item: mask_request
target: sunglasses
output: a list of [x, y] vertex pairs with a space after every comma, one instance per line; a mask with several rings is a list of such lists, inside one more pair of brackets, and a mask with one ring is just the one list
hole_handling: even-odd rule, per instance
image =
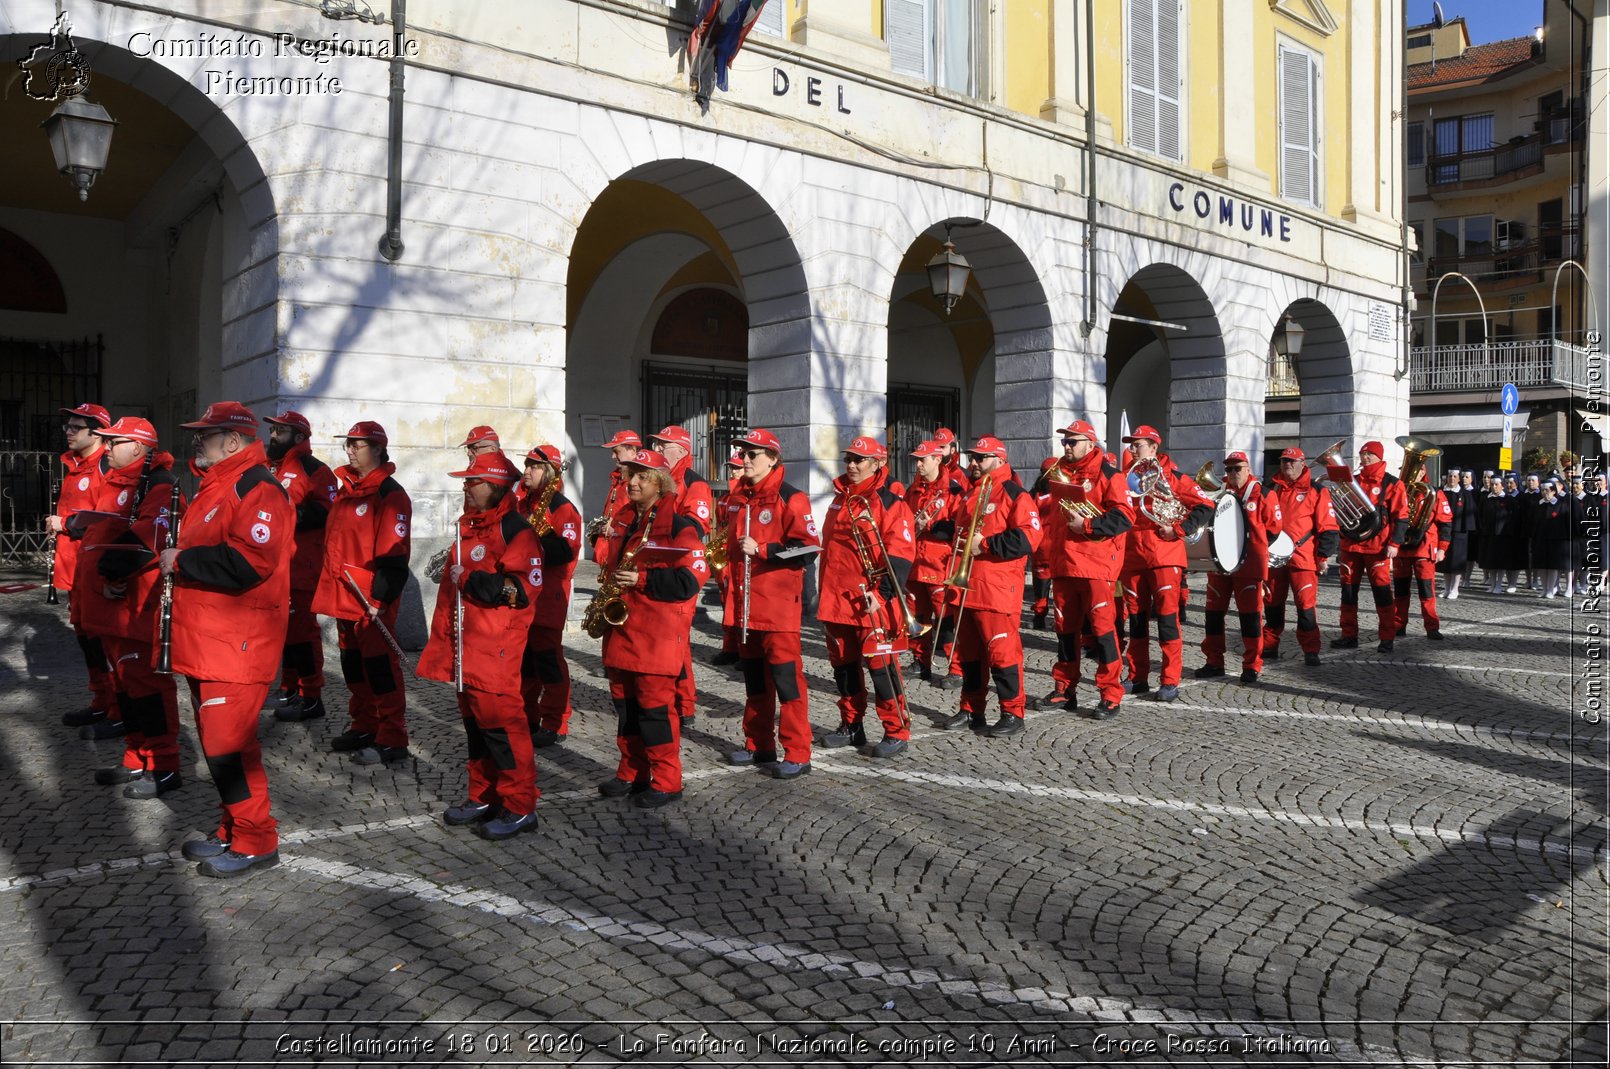
[[1072, 445], [1083, 439], [1072, 437], [1064, 437], [1061, 439], [1061, 443], [1065, 446]]
[[1225, 469], [1228, 472], [1235, 472], [1247, 470], [1245, 465], [1241, 465], [1227, 465]]
[[761, 449], [740, 450], [738, 455], [746, 459], [751, 460], [767, 455], [766, 451]]
[[843, 463], [847, 465], [862, 464], [869, 462], [872, 458], [865, 457], [853, 454], [848, 454], [843, 457]]
[[64, 423], [61, 428], [68, 433], [79, 433], [91, 429], [90, 425], [77, 423]]

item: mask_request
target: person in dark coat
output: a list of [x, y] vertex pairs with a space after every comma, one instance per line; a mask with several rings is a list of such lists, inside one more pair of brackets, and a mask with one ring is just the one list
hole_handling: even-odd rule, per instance
[[1534, 531], [1533, 561], [1542, 572], [1544, 596], [1548, 600], [1558, 596], [1563, 573], [1568, 585], [1571, 568], [1571, 551], [1573, 528], [1570, 503], [1560, 491], [1560, 484], [1552, 479], [1541, 484]]
[[1517, 500], [1502, 492], [1501, 485], [1498, 491], [1490, 492], [1480, 505], [1479, 514], [1481, 565], [1490, 583], [1489, 593], [1500, 593], [1506, 580], [1513, 581], [1514, 575], [1511, 563], [1516, 532], [1513, 513]]
[[1577, 475], [1572, 477], [1565, 499], [1570, 510], [1572, 534], [1570, 571], [1564, 577], [1565, 596], [1569, 599], [1578, 591], [1589, 587], [1588, 562], [1588, 549], [1590, 534], [1590, 522], [1594, 527], [1603, 520], [1602, 508], [1596, 518], [1590, 521], [1589, 512], [1592, 500], [1586, 492], [1583, 477]]
[[1447, 524], [1448, 548], [1443, 559], [1435, 568], [1445, 576], [1445, 590], [1443, 595], [1446, 600], [1457, 600], [1461, 583], [1469, 563], [1470, 541], [1478, 523], [1473, 490], [1462, 489], [1461, 482], [1462, 471], [1451, 468], [1446, 474], [1441, 492], [1447, 501], [1453, 519]]
[[[1534, 563], [1534, 548], [1540, 547], [1540, 542], [1534, 547], [1534, 539], [1539, 514], [1538, 505], [1541, 499], [1540, 479], [1536, 472], [1526, 474], [1516, 505], [1515, 516], [1518, 527], [1516, 540], [1513, 546], [1512, 568], [1523, 573], [1519, 587], [1527, 589], [1535, 589], [1540, 586], [1541, 565]], [[1507, 583], [1511, 588], [1518, 585], [1512, 576]], [[1510, 480], [1506, 478], [1505, 488], [1509, 490]]]

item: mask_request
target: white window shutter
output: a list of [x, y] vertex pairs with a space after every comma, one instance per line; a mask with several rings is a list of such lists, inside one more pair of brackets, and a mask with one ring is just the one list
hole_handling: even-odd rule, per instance
[[1316, 118], [1317, 88], [1317, 68], [1307, 53], [1279, 45], [1278, 49], [1280, 88], [1281, 195], [1285, 198], [1309, 204], [1317, 203], [1317, 165], [1318, 135]]
[[784, 30], [784, 20], [787, 0], [768, 0], [762, 8], [755, 25], [755, 30], [779, 37], [783, 36]]
[[1182, 159], [1181, 118], [1181, 12], [1179, 0], [1155, 0], [1157, 16], [1156, 44], [1157, 66], [1156, 86], [1157, 108], [1157, 154], [1171, 159]]
[[1159, 0], [1128, 0], [1127, 59], [1129, 82], [1129, 143], [1133, 148], [1152, 153], [1158, 152], [1157, 110], [1156, 9]]
[[931, 0], [884, 0], [885, 40], [890, 52], [892, 71], [929, 81], [933, 81]]

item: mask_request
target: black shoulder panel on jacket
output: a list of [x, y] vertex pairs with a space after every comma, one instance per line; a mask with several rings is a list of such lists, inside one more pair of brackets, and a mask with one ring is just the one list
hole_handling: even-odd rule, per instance
[[785, 481], [779, 484], [778, 492], [780, 500], [786, 502], [790, 500], [795, 496], [804, 493], [800, 489]]
[[549, 503], [550, 511], [571, 504], [562, 492], [556, 491]]
[[1101, 465], [1101, 474], [1105, 477], [1110, 477], [1121, 474], [1120, 470], [1114, 465], [1110, 463], [1104, 458]]
[[1009, 500], [1014, 500], [1019, 496], [1029, 492], [1022, 487], [1020, 482], [1008, 482], [1002, 484], [1003, 488]]
[[525, 518], [516, 512], [511, 511], [501, 520], [500, 529], [505, 545], [511, 544], [522, 529], [529, 530], [529, 523]]
[[314, 476], [323, 465], [322, 461], [310, 453], [303, 453], [298, 456], [299, 463], [305, 475], [310, 477]]
[[150, 472], [149, 486], [163, 486], [170, 487], [177, 481], [171, 467]]
[[895, 495], [886, 485], [878, 489], [878, 495], [885, 509], [891, 508], [897, 502], [902, 499]]
[[378, 496], [384, 497], [396, 492], [403, 492], [403, 487], [392, 477], [388, 476], [380, 485], [378, 489]]
[[684, 515], [678, 513], [672, 515], [671, 534], [674, 539], [684, 530], [691, 529], [702, 542], [704, 535], [704, 528], [694, 520]]
[[236, 482], [234, 489], [237, 499], [243, 499], [253, 489], [259, 485], [266, 484], [273, 486], [282, 497], [287, 497], [285, 490], [267, 467], [262, 465], [256, 465], [247, 469]]

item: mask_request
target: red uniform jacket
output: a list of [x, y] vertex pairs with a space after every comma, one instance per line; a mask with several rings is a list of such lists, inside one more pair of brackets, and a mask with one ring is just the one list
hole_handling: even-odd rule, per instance
[[[65, 520], [75, 512], [94, 508], [100, 483], [105, 473], [105, 444], [99, 440], [94, 448], [87, 456], [81, 457], [69, 450], [60, 455], [64, 470], [55, 514]], [[54, 581], [56, 588], [66, 591], [73, 590], [78, 561], [78, 544], [64, 532], [56, 536]]]
[[1350, 540], [1344, 533], [1341, 538], [1343, 551], [1366, 556], [1384, 555], [1388, 544], [1401, 546], [1408, 529], [1406, 490], [1396, 476], [1386, 473], [1385, 461], [1366, 466], [1357, 476], [1357, 480], [1378, 510], [1382, 513], [1382, 525], [1375, 535], [1361, 542]]
[[942, 480], [948, 479], [959, 483], [962, 487], [964, 492], [971, 488], [971, 482], [966, 469], [959, 456], [946, 458], [942, 461], [940, 475]]
[[[80, 569], [74, 598], [82, 600], [82, 625], [89, 634], [125, 637], [147, 643], [155, 643], [160, 587], [156, 553], [165, 547], [174, 485], [173, 458], [169, 453], [154, 452], [147, 480], [144, 461], [106, 472], [97, 509], [129, 515], [130, 521], [102, 520], [90, 526], [81, 542]], [[106, 592], [109, 586], [123, 586], [123, 595], [109, 597]], [[142, 481], [147, 488], [135, 509]], [[93, 546], [125, 546], [129, 548], [97, 549]]]
[[[896, 596], [903, 596], [915, 551], [910, 512], [905, 503], [887, 489], [887, 469], [880, 469], [875, 475], [852, 487], [843, 474], [834, 480], [835, 497], [829, 505], [822, 529], [823, 552], [819, 575], [820, 589], [818, 616], [820, 621], [869, 628], [888, 625], [887, 614], [881, 610], [875, 615], [868, 614], [863, 586], [883, 603]], [[867, 569], [858, 552], [845, 511], [849, 499], [854, 498], [857, 510], [869, 509], [890, 559], [886, 567], [868, 533], [867, 550], [874, 568], [889, 571], [894, 581], [882, 581], [874, 592], [867, 578]]]
[[1194, 479], [1185, 477], [1174, 465], [1166, 454], [1159, 454], [1158, 462], [1161, 472], [1174, 496], [1187, 510], [1187, 519], [1174, 528], [1175, 538], [1162, 538], [1159, 526], [1146, 516], [1140, 507], [1138, 495], [1131, 499], [1133, 527], [1127, 536], [1123, 571], [1126, 575], [1149, 569], [1172, 566], [1184, 568], [1187, 564], [1187, 550], [1182, 535], [1193, 532], [1212, 520], [1213, 505], [1202, 493]]
[[1098, 451], [1092, 450], [1081, 462], [1062, 457], [1056, 466], [1070, 477], [1078, 493], [1102, 508], [1102, 514], [1076, 532], [1069, 530], [1066, 512], [1050, 492], [1050, 470], [1035, 483], [1036, 499], [1046, 503], [1044, 513], [1048, 518], [1043, 538], [1053, 546], [1048, 562], [1052, 576], [1114, 581], [1120, 576], [1124, 560], [1126, 539], [1121, 537], [1133, 527], [1134, 515], [1128, 500], [1127, 483], [1116, 467]]
[[[632, 566], [639, 576], [635, 587], [622, 593], [630, 617], [624, 625], [607, 629], [602, 641], [602, 655], [606, 667], [630, 673], [679, 677], [688, 658], [695, 598], [709, 576], [701, 528], [676, 510], [675, 501], [663, 497], [655, 510], [646, 543]], [[643, 520], [634, 510], [630, 522], [624, 532], [612, 538], [602, 560], [605, 576], [613, 573], [625, 551], [640, 544]], [[652, 551], [668, 547], [688, 550], [676, 559], [653, 560]]]
[[1240, 492], [1227, 487], [1225, 491], [1240, 501], [1248, 528], [1246, 553], [1241, 564], [1232, 575], [1238, 578], [1268, 579], [1269, 541], [1280, 534], [1283, 528], [1283, 519], [1277, 495], [1264, 494], [1261, 484], [1250, 478]]
[[[984, 537], [984, 548], [973, 557], [966, 605], [976, 609], [1015, 613], [1021, 610], [1024, 584], [1024, 560], [1032, 555], [1044, 536], [1034, 495], [1023, 489], [1009, 466], [1003, 465], [988, 474], [989, 497], [985, 500], [978, 533]], [[965, 494], [952, 500], [948, 516], [938, 524], [940, 534], [953, 540], [959, 531], [965, 540], [986, 479], [982, 476]]]
[[296, 512], [296, 549], [292, 562], [291, 589], [299, 591], [312, 591], [317, 588], [325, 547], [325, 529], [329, 508], [339, 490], [334, 471], [312, 455], [309, 443], [296, 443], [279, 461], [270, 463], [270, 469], [287, 493]]
[[713, 521], [714, 503], [711, 489], [707, 481], [692, 471], [692, 457], [683, 457], [672, 470], [677, 492], [676, 512], [692, 520], [699, 526], [701, 538], [707, 538]]
[[[948, 517], [952, 503], [966, 495], [967, 484], [952, 477], [943, 465], [936, 481], [930, 483], [917, 478], [906, 491], [904, 500], [913, 517], [913, 534], [915, 538], [915, 555], [909, 583], [933, 585], [943, 584], [950, 574], [953, 539], [934, 534], [932, 525]], [[927, 527], [919, 532], [915, 525], [919, 514], [927, 511]]]
[[805, 568], [812, 562], [810, 554], [781, 560], [775, 556], [784, 549], [820, 545], [808, 497], [784, 480], [784, 467], [779, 463], [755, 486], [740, 479], [724, 501], [724, 520], [729, 533], [723, 620], [730, 626], [742, 626], [742, 610], [745, 600], [745, 559], [740, 548], [745, 535], [759, 542], [759, 554], [749, 561], [748, 627], [753, 631], [799, 632], [801, 625], [801, 595]]
[[[534, 614], [530, 626], [541, 629], [563, 629], [572, 592], [572, 580], [579, 555], [583, 526], [579, 510], [557, 489], [548, 503], [548, 519], [553, 529], [549, 534], [540, 537], [541, 561], [533, 583], [536, 589]], [[532, 513], [541, 494], [529, 494], [517, 510], [530, 527]]]
[[1316, 571], [1318, 559], [1335, 557], [1338, 548], [1339, 533], [1328, 489], [1312, 485], [1310, 472], [1305, 468], [1295, 482], [1289, 482], [1277, 473], [1271, 479], [1271, 484], [1265, 496], [1274, 498], [1279, 506], [1284, 532], [1291, 537], [1296, 547], [1288, 565], [1293, 570]]
[[338, 471], [342, 484], [327, 518], [325, 554], [312, 608], [316, 614], [354, 621], [367, 615], [342, 578], [344, 567], [375, 603], [390, 603], [399, 598], [407, 581], [410, 552], [411, 500], [394, 478], [395, 464], [386, 462], [362, 478], [349, 464]]
[[[1433, 548], [1440, 548], [1445, 554], [1450, 541], [1453, 516], [1452, 508], [1443, 492], [1434, 487], [1429, 489], [1431, 504], [1430, 520], [1423, 537], [1411, 545], [1406, 540], [1400, 551], [1400, 557], [1407, 559], [1431, 559]], [[1407, 488], [1404, 496], [1407, 503]]]
[[175, 671], [197, 679], [246, 684], [269, 684], [278, 678], [288, 621], [290, 564], [294, 550], [294, 511], [284, 491], [271, 475], [262, 443], [253, 442], [239, 452], [205, 470], [196, 495], [181, 523], [172, 616], [172, 663]]
[[453, 683], [456, 599], [451, 569], [459, 562], [467, 570], [457, 588], [463, 595], [463, 677], [467, 689], [516, 696], [520, 691], [520, 669], [534, 612], [533, 594], [543, 580], [542, 547], [511, 493], [486, 512], [461, 515], [458, 520], [459, 558], [450, 554], [444, 567], [427, 643], [418, 664], [418, 676]]
[[618, 465], [610, 473], [610, 487], [601, 510], [601, 515], [609, 517], [610, 521], [599, 538], [594, 540], [592, 548], [592, 558], [595, 562], [603, 559], [602, 554], [606, 551], [610, 536], [621, 526], [630, 522], [631, 516], [635, 514], [627, 496], [626, 479]]

